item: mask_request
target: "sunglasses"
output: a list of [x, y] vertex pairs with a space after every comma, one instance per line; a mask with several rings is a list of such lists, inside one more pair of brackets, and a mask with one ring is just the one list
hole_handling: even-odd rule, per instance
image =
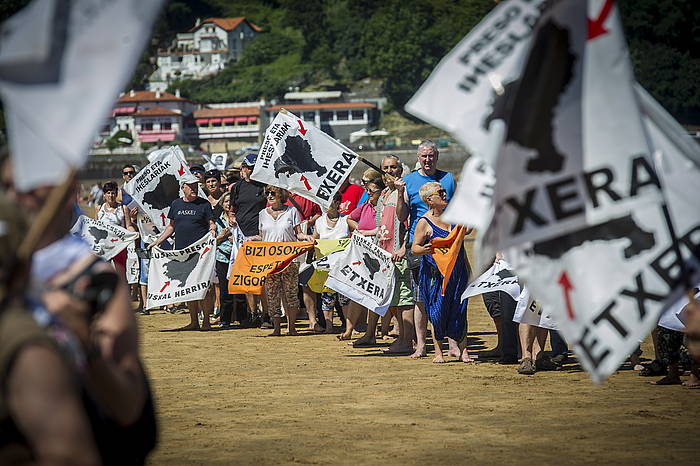
[[365, 189], [365, 191], [369, 194], [381, 193], [381, 189], [372, 190], [368, 188]]
[[265, 194], [265, 196], [269, 197], [270, 196], [276, 196], [277, 194], [276, 192], [272, 191], [266, 191]]
[[137, 173], [134, 171], [123, 171], [122, 175], [123, 174], [124, 176], [131, 175], [129, 176], [133, 176]]
[[441, 196], [446, 195], [446, 190], [444, 189], [440, 189], [436, 191], [431, 195], [437, 195]]

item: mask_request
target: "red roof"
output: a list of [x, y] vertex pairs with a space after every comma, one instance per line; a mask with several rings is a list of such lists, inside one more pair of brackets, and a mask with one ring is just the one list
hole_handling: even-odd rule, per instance
[[350, 110], [355, 109], [367, 109], [376, 108], [375, 104], [364, 102], [339, 102], [337, 103], [300, 104], [291, 104], [266, 107], [265, 110], [270, 111], [278, 111], [284, 108], [291, 111], [296, 110], [314, 110], [318, 109], [322, 110], [329, 109], [341, 109], [339, 110], [348, 109]]
[[133, 115], [139, 117], [142, 116], [181, 116], [181, 114], [172, 110], [162, 107], [157, 106], [153, 107], [139, 111]]
[[119, 97], [118, 102], [122, 103], [125, 102], [150, 102], [183, 101], [187, 101], [185, 99], [166, 92], [160, 92], [160, 97], [156, 99], [156, 92], [150, 91], [135, 91], [133, 97], [129, 91]]
[[227, 31], [233, 30], [237, 27], [243, 22], [247, 22], [252, 29], [257, 32], [262, 32], [262, 28], [248, 21], [243, 17], [237, 17], [233, 18], [208, 18], [204, 20], [197, 26], [189, 30], [194, 31], [198, 29], [205, 24], [212, 23], [217, 25]]
[[258, 116], [260, 112], [259, 107], [249, 106], [251, 107], [238, 107], [216, 108], [205, 108], [197, 110], [193, 113], [193, 118], [217, 118], [226, 117], [249, 116]]

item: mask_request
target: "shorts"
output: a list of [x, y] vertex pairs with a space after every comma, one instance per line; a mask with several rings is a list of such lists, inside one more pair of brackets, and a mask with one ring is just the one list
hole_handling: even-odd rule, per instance
[[419, 286], [419, 274], [420, 268], [410, 270], [411, 274], [413, 293], [413, 297], [414, 303], [422, 303], [423, 301], [420, 291]]
[[350, 299], [344, 295], [340, 293], [336, 293], [323, 292], [321, 295], [321, 310], [325, 312], [334, 310], [336, 302], [342, 307], [346, 306], [350, 301]]
[[268, 306], [268, 312], [271, 317], [282, 317], [281, 306], [283, 299], [284, 301], [285, 309], [299, 309], [300, 305], [298, 297], [298, 264], [291, 262], [289, 266], [279, 273], [270, 275], [266, 278], [264, 288], [264, 293]]
[[412, 286], [412, 278], [410, 269], [408, 267], [408, 263], [406, 259], [394, 263], [395, 267], [395, 281], [394, 292], [390, 306], [391, 307], [411, 306], [415, 304]]

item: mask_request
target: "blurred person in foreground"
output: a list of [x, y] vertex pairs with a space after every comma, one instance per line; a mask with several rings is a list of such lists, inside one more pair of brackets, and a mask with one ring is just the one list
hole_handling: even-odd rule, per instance
[[[98, 465], [100, 461], [88, 418], [82, 403], [79, 385], [75, 381], [74, 374], [51, 338], [36, 322], [31, 311], [36, 305], [25, 293], [29, 278], [27, 265], [15, 262], [16, 253], [27, 232], [26, 220], [17, 207], [2, 196], [0, 202], [0, 380], [0, 463], [6, 465], [32, 464], [49, 465]], [[16, 275], [21, 271], [25, 272], [20, 276]]]

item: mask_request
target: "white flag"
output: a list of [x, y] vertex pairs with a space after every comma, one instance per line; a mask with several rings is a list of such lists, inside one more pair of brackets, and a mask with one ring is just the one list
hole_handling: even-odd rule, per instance
[[473, 153], [492, 161], [493, 153], [490, 140], [501, 123], [492, 119], [496, 98], [506, 84], [517, 78], [520, 74], [522, 55], [527, 49], [532, 30], [539, 17], [544, 0], [510, 0], [501, 3], [461, 40], [449, 54], [445, 56], [422, 86], [405, 106], [407, 111], [427, 122], [451, 133], [462, 145]]
[[394, 265], [391, 259], [391, 255], [367, 238], [359, 234], [353, 234], [350, 244], [343, 253], [329, 273], [325, 286], [340, 293], [377, 314], [383, 316], [389, 308], [393, 294], [395, 281], [394, 272]]
[[540, 302], [532, 298], [527, 287], [523, 287], [521, 294], [515, 299], [517, 301], [513, 319], [514, 322], [527, 324], [538, 327], [552, 330], [556, 330], [557, 328], [549, 313], [543, 311]]
[[357, 154], [333, 139], [321, 130], [291, 114], [279, 112], [267, 130], [251, 178], [257, 181], [281, 187], [308, 199], [327, 209], [331, 204], [333, 197], [358, 161]]
[[56, 185], [62, 181], [69, 169], [82, 166], [99, 129], [104, 123], [118, 94], [131, 75], [148, 37], [162, 1], [115, 0], [111, 1], [77, 0], [36, 0], [2, 25], [0, 51], [0, 92], [5, 106], [15, 181], [18, 190], [25, 191], [44, 185]]
[[516, 301], [521, 293], [521, 288], [517, 277], [509, 264], [504, 260], [500, 260], [494, 264], [467, 287], [462, 295], [462, 301], [467, 298], [489, 292], [503, 291], [509, 295]]
[[185, 249], [167, 251], [154, 246], [151, 250], [151, 257], [149, 266], [147, 302], [147, 309], [161, 306], [199, 300], [205, 297], [214, 270], [216, 241], [215, 237], [208, 233], [205, 236]]
[[[191, 176], [187, 163], [181, 150], [178, 146], [173, 146], [159, 150], [152, 160], [129, 181], [124, 187], [143, 211], [152, 220], [154, 227], [162, 231], [169, 222], [168, 215], [172, 201], [181, 196], [180, 180], [186, 176]], [[200, 187], [199, 192], [200, 197], [206, 197]]]
[[138, 284], [140, 276], [140, 262], [138, 256], [136, 252], [136, 247], [133, 241], [127, 246], [126, 276], [127, 284]]
[[205, 160], [204, 168], [208, 171], [209, 170], [216, 169], [222, 172], [226, 169], [227, 163], [228, 153], [213, 153], [208, 156], [203, 153], [202, 156]]
[[139, 236], [137, 232], [132, 232], [122, 227], [110, 224], [88, 217], [84, 215], [80, 215], [71, 230], [71, 234], [81, 237], [91, 248], [94, 254], [106, 261], [108, 261], [121, 252]]

